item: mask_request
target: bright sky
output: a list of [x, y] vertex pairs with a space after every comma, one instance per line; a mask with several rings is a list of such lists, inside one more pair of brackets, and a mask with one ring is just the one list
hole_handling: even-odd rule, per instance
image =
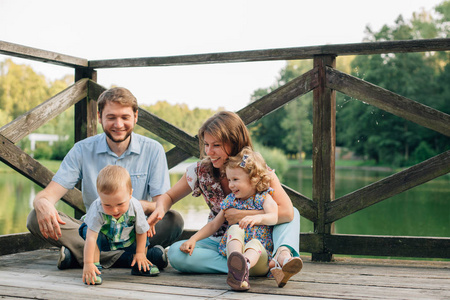
[[[52, 0], [0, 0], [0, 40], [91, 60], [121, 58], [163, 56], [209, 53], [362, 42], [366, 25], [377, 31], [384, 25], [393, 25], [395, 20], [400, 14], [406, 19], [410, 19], [413, 13], [424, 9], [428, 11], [445, 0], [380, 0], [374, 1], [352, 0], [318, 0], [312, 1], [296, 0], [279, 0], [275, 1], [259, 0], [233, 0], [223, 1], [211, 0], [147, 1], [85, 0], [70, 1]], [[236, 111], [248, 104], [251, 95], [256, 89], [268, 87], [275, 83], [280, 71], [285, 65], [284, 61], [169, 67], [156, 67], [98, 70], [98, 82], [107, 88], [113, 85], [124, 86], [134, 93], [140, 104], [153, 104], [160, 100], [165, 100], [172, 104], [185, 102], [191, 109], [195, 107], [216, 109], [220, 107]], [[52, 80], [74, 72], [69, 68], [18, 59], [13, 59], [17, 63], [31, 65], [34, 70]], [[1, 61], [8, 57], [0, 55]]]

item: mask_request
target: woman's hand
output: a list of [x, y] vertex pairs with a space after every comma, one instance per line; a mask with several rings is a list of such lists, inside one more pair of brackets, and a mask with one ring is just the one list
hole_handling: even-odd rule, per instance
[[162, 220], [165, 215], [165, 211], [163, 207], [157, 205], [155, 209], [152, 214], [148, 217], [147, 221], [150, 227], [150, 228], [147, 233], [147, 236], [152, 237], [156, 234], [155, 225], [161, 220]]
[[181, 251], [190, 255], [192, 255], [193, 252], [195, 247], [196, 241], [191, 239], [189, 239], [180, 246], [180, 249]]

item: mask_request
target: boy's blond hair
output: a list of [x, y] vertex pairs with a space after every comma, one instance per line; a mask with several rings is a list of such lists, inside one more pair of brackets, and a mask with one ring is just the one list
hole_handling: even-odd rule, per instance
[[242, 151], [235, 156], [229, 157], [229, 158], [226, 164], [226, 168], [242, 168], [249, 176], [251, 183], [254, 185], [257, 192], [260, 193], [267, 190], [270, 186], [271, 177], [270, 172], [267, 166], [265, 161], [260, 153], [252, 151], [250, 147], [245, 147]]
[[130, 192], [132, 191], [132, 187], [130, 175], [126, 169], [120, 166], [114, 165], [108, 165], [102, 169], [99, 173], [97, 179], [97, 191], [100, 193], [106, 194], [108, 195], [116, 193], [120, 188], [126, 188]]

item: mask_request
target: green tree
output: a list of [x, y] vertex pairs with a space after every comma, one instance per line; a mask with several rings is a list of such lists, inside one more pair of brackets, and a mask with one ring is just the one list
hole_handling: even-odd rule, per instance
[[[68, 75], [61, 79], [53, 81], [49, 81], [42, 75], [37, 74], [30, 66], [15, 64], [12, 60], [8, 59], [0, 63], [0, 115], [2, 122], [1, 126], [5, 125], [26, 112], [30, 110], [69, 86], [73, 80], [73, 76]], [[48, 122], [35, 131], [39, 133], [57, 134], [61, 136], [70, 136], [69, 140], [60, 143], [65, 143], [65, 150], [73, 144], [73, 134], [74, 130], [73, 113], [72, 108]], [[48, 158], [52, 156], [55, 149], [58, 149], [62, 147], [51, 147], [44, 144], [37, 146], [43, 148], [37, 150], [37, 155]], [[29, 151], [29, 144], [26, 138], [17, 144], [26, 151]]]
[[3, 110], [14, 119], [36, 106], [46, 99], [48, 95], [47, 83], [44, 76], [35, 73], [30, 66], [24, 65], [17, 65], [8, 58], [5, 62], [1, 63], [0, 90], [0, 108]]
[[[313, 97], [312, 92], [290, 101], [288, 104], [266, 116], [250, 127], [255, 140], [265, 146], [279, 148], [286, 154], [293, 156], [298, 156], [301, 160], [303, 152], [309, 158], [312, 154], [312, 105]], [[313, 68], [313, 64], [312, 60], [300, 60], [296, 61], [288, 61], [285, 67], [280, 72], [280, 76], [277, 81], [272, 87], [255, 91], [252, 96], [252, 101], [257, 100], [297, 77], [302, 75]], [[337, 59], [337, 68], [344, 72], [350, 72], [350, 62], [354, 56], [346, 56]]]
[[[420, 145], [423, 150], [419, 152], [430, 155], [444, 151], [449, 147], [449, 140], [440, 134], [395, 116], [356, 100], [340, 96], [338, 100], [337, 127], [337, 143], [346, 146], [360, 155], [385, 163], [397, 165], [403, 165], [410, 164], [416, 161], [417, 155], [412, 155]], [[351, 63], [353, 75], [406, 97], [445, 112], [449, 109], [443, 102], [448, 96], [447, 88], [449, 80], [445, 84], [447, 68], [442, 66], [448, 65], [448, 56], [441, 53], [410, 53], [406, 54], [398, 54], [359, 56]], [[432, 38], [442, 36], [448, 36], [448, 32], [441, 32], [440, 19], [434, 20], [430, 14], [423, 11], [418, 14], [414, 14], [411, 22], [406, 22], [402, 16], [398, 16], [394, 26], [383, 26], [379, 32], [373, 32], [368, 26], [367, 31], [367, 41], [401, 40], [412, 39], [422, 37]], [[442, 4], [448, 6], [449, 0]]]

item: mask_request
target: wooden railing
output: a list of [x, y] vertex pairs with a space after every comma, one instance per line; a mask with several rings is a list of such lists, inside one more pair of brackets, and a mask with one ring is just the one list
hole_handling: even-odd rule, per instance
[[[450, 137], [450, 116], [446, 114], [334, 69], [337, 56], [436, 51], [450, 51], [450, 39], [433, 39], [428, 40], [393, 41], [373, 43], [363, 43], [222, 53], [161, 57], [135, 58], [92, 61], [0, 41], [0, 53], [18, 57], [71, 67], [75, 69], [75, 83], [63, 91], [0, 129], [0, 160], [44, 188], [51, 180], [53, 173], [13, 144], [21, 139], [71, 106], [75, 104], [75, 140], [96, 134], [96, 100], [104, 88], [96, 83], [96, 69], [108, 68], [146, 67], [279, 60], [314, 59], [312, 69], [237, 112], [246, 124], [250, 124], [298, 97], [313, 90], [313, 193], [311, 199], [288, 187], [284, 186], [293, 203], [299, 210], [302, 216], [313, 222], [315, 233], [301, 233], [301, 251], [312, 253], [312, 260], [330, 261], [333, 254], [443, 258], [450, 258], [450, 238], [348, 235], [332, 233], [332, 223], [342, 218], [449, 172], [450, 168], [450, 151], [442, 153], [421, 163], [339, 198], [335, 200], [335, 120], [336, 108], [335, 91], [340, 92]], [[177, 146], [166, 153], [169, 167], [173, 167], [191, 156], [199, 156], [197, 137], [192, 136], [140, 107], [138, 124]], [[29, 250], [46, 246], [26, 234], [0, 236], [8, 245], [1, 243], [0, 254]], [[65, 194], [63, 200], [80, 212], [84, 212], [80, 190], [74, 189]], [[184, 237], [189, 236], [193, 232], [185, 232]]]

